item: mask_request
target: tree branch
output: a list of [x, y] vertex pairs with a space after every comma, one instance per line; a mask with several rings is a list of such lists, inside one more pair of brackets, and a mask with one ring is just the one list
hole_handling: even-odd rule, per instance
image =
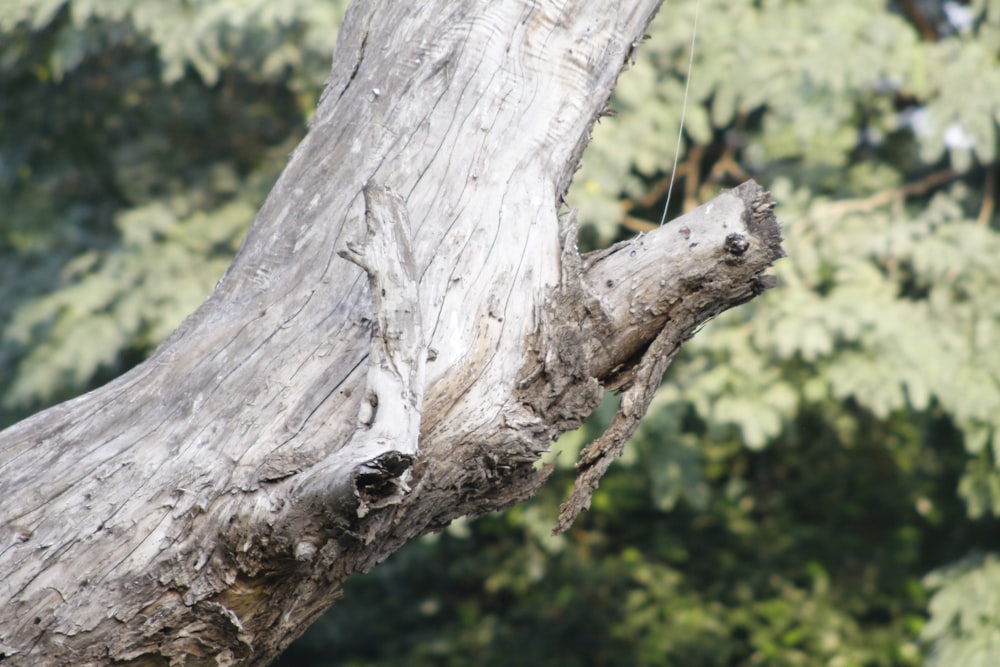
[[784, 254], [770, 195], [751, 180], [662, 227], [583, 258], [583, 269], [574, 283], [571, 271], [553, 305], [540, 346], [546, 351], [522, 385], [548, 384], [544, 391], [532, 390], [548, 399], [534, 406], [551, 420], [571, 422], [565, 415], [579, 415], [582, 405], [596, 405], [604, 390], [625, 390], [620, 408], [606, 432], [582, 452], [576, 488], [563, 506], [556, 531], [564, 531], [588, 504], [599, 480], [637, 427], [670, 361], [700, 326], [723, 311], [746, 302], [775, 284], [762, 273]]
[[862, 198], [841, 200], [832, 202], [819, 208], [822, 213], [831, 216], [840, 216], [850, 213], [858, 212], [862, 213], [871, 211], [893, 202], [901, 202], [907, 198], [924, 195], [929, 191], [954, 179], [961, 175], [953, 169], [949, 168], [928, 175], [922, 179], [894, 188], [877, 192], [869, 196]]
[[995, 162], [986, 166], [984, 183], [983, 188], [983, 201], [977, 219], [977, 224], [984, 226], [988, 225], [992, 218], [995, 209], [996, 187], [997, 181], [996, 177], [997, 163]]

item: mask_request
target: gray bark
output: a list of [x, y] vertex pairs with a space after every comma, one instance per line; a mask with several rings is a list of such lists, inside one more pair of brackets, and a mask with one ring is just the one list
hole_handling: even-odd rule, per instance
[[463, 516], [493, 511], [532, 495], [548, 474], [534, 464], [558, 434], [581, 423], [608, 389], [625, 391], [622, 414], [605, 437], [583, 455], [578, 489], [563, 510], [562, 528], [587, 504], [590, 491], [643, 412], [668, 360], [701, 323], [765, 289], [764, 270], [783, 253], [768, 195], [749, 183], [650, 234], [582, 259], [575, 250], [576, 220], [557, 213], [593, 124], [659, 0], [536, 2], [520, 0], [398, 2], [370, 0], [350, 8], [335, 51], [333, 70], [310, 130], [255, 220], [240, 253], [211, 296], [145, 363], [102, 388], [25, 420], [0, 434], [0, 656], [6, 665], [134, 665], [267, 664], [338, 597], [338, 586], [352, 573], [369, 570], [408, 540]]

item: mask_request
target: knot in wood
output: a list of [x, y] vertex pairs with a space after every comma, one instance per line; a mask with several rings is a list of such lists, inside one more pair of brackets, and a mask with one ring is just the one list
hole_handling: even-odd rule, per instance
[[749, 242], [743, 234], [734, 232], [726, 236], [724, 243], [724, 248], [727, 253], [737, 256], [743, 255], [749, 248]]

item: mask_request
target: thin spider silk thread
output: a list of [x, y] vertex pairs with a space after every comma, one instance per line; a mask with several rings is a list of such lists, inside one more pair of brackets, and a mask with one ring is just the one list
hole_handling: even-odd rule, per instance
[[701, 0], [697, 0], [695, 12], [691, 43], [689, 53], [689, 59], [684, 91], [680, 121], [671, 175], [665, 204], [661, 218], [660, 225], [661, 227], [665, 222], [672, 194], [679, 157], [679, 153], [682, 137], [689, 92], [690, 83], [693, 66], [693, 62]]

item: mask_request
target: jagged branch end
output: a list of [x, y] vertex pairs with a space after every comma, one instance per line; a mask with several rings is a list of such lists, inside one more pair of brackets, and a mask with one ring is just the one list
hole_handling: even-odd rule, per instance
[[[596, 405], [604, 391], [622, 391], [620, 407], [606, 431], [580, 453], [574, 489], [562, 506], [554, 532], [564, 532], [590, 503], [591, 497], [614, 458], [620, 454], [646, 412], [665, 371], [682, 346], [704, 324], [724, 311], [747, 302], [777, 284], [774, 278], [763, 273], [785, 254], [771, 194], [750, 180], [656, 230], [578, 259], [565, 247], [563, 253], [563, 280], [546, 314], [536, 347], [541, 350], [528, 376], [533, 384], [546, 383], [546, 391], [534, 393], [548, 398], [532, 406], [552, 423], [570, 429]], [[563, 239], [575, 239], [575, 233], [563, 231]], [[568, 216], [565, 224], [575, 225], [575, 217]]]

